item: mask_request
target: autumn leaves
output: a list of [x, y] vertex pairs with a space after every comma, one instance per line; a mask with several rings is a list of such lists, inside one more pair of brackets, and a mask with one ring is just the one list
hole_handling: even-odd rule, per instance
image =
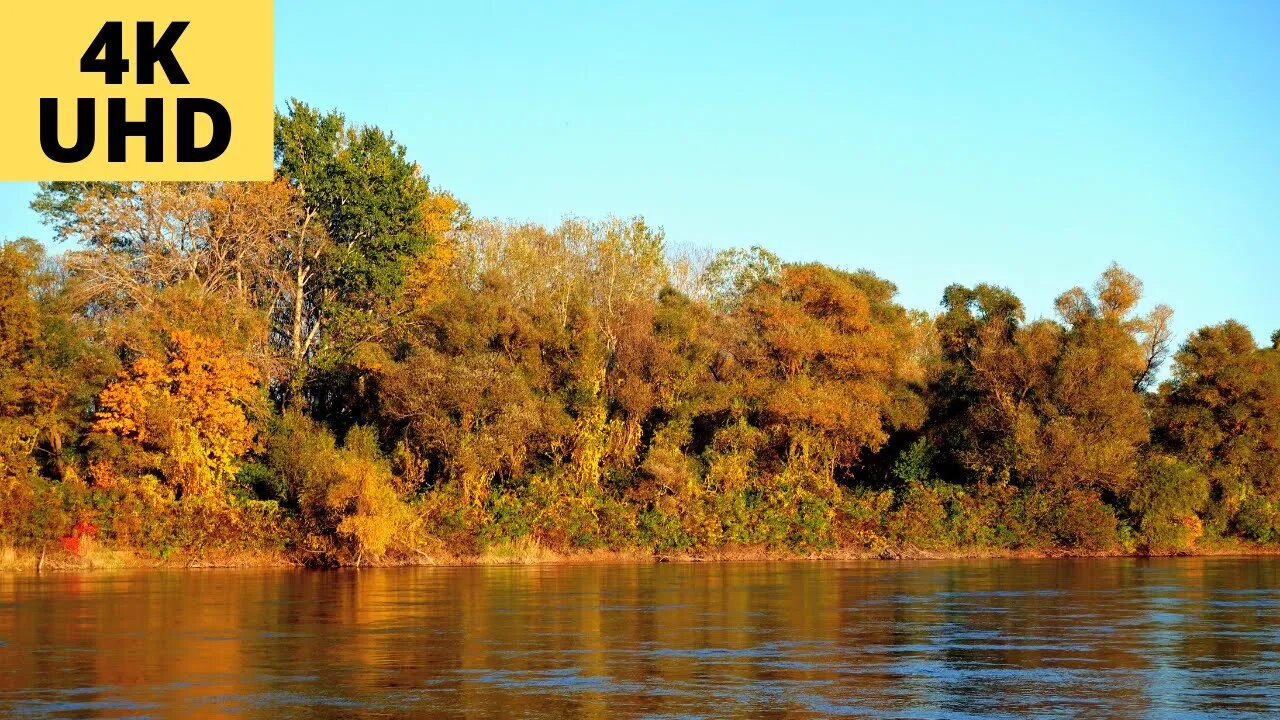
[[143, 356], [130, 363], [117, 380], [101, 391], [92, 432], [113, 434], [151, 456], [151, 463], [167, 481], [183, 495], [219, 497], [225, 495], [245, 455], [254, 447], [255, 431], [246, 415], [246, 406], [252, 405], [261, 377], [254, 367], [224, 353], [220, 340], [199, 337], [185, 329], [170, 332], [164, 360]]
[[277, 119], [278, 178], [272, 183], [46, 184], [34, 204], [75, 251], [48, 261], [33, 242], [7, 243], [0, 254], [0, 462], [0, 543], [36, 546], [91, 522], [100, 540], [165, 556], [275, 548], [314, 564], [413, 561], [442, 554], [472, 555], [512, 541], [563, 550], [602, 548], [689, 552], [748, 546], [807, 553], [1038, 548], [1173, 552], [1211, 543], [1280, 540], [1280, 349], [1262, 347], [1235, 322], [1199, 330], [1175, 356], [1169, 382], [1155, 388], [1157, 370], [1172, 348], [1166, 307], [1139, 314], [1140, 282], [1114, 265], [1093, 286], [1059, 295], [1056, 319], [1026, 320], [1020, 300], [999, 286], [948, 287], [939, 312], [909, 311], [894, 301], [894, 284], [870, 272], [784, 262], [764, 249], [677, 253], [643, 219], [567, 220], [555, 227], [474, 219], [457, 199], [431, 186], [390, 135], [296, 103]]

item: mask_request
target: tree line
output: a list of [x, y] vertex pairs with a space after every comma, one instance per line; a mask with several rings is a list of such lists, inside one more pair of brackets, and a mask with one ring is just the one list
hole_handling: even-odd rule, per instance
[[76, 248], [55, 258], [29, 238], [0, 244], [0, 546], [78, 550], [86, 539], [163, 558], [277, 550], [311, 563], [354, 563], [475, 554], [520, 541], [558, 550], [605, 548], [673, 553], [748, 547], [798, 552], [1041, 549], [1163, 553], [1280, 540], [1280, 332], [1263, 347], [1235, 320], [1201, 328], [1175, 348], [1166, 305], [1140, 314], [1141, 281], [1114, 264], [1094, 284], [1059, 294], [1053, 319], [1027, 319], [1021, 299], [995, 285], [946, 287], [937, 313], [909, 310], [895, 301], [896, 286], [870, 271], [782, 261], [768, 250], [676, 251], [643, 218], [569, 219], [554, 227], [473, 218], [465, 204], [430, 182], [391, 134], [294, 101], [276, 119], [277, 179], [267, 183], [44, 183], [32, 203], [56, 235]]

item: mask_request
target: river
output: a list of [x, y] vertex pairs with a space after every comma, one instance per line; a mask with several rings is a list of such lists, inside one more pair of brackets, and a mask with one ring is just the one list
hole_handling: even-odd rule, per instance
[[588, 565], [331, 570], [213, 570], [0, 575], [0, 716], [8, 718], [621, 718], [796, 718], [829, 717], [966, 718], [1039, 717], [1155, 718], [1280, 716], [1280, 558], [1119, 559]]

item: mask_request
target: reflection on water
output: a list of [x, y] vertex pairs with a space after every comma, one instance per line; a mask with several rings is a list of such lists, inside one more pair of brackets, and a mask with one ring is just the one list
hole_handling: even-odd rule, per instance
[[1137, 560], [809, 563], [388, 569], [352, 571], [221, 571], [0, 577], [0, 716], [19, 718], [441, 718], [464, 717], [589, 718], [1028, 717], [1266, 717], [1280, 712], [1280, 559], [1171, 559]]

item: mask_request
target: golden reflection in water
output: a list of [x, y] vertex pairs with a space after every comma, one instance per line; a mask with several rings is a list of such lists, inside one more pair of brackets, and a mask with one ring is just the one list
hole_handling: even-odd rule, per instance
[[910, 712], [923, 717], [1177, 717], [1195, 713], [1261, 718], [1280, 709], [1280, 559], [1173, 559], [860, 563], [661, 564], [312, 571], [202, 571], [0, 577], [0, 716], [36, 718], [462, 718], [497, 717], [596, 718], [676, 716], [742, 718], [876, 717]]

